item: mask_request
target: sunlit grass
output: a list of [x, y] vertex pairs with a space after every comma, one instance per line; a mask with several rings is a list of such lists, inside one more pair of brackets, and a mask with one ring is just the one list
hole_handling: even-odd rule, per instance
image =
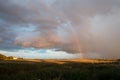
[[40, 59], [41, 60], [37, 59], [26, 59], [26, 61], [37, 62], [44, 62], [53, 63], [64, 64], [70, 62], [76, 62], [80, 63], [78, 62], [83, 63], [110, 63], [118, 61], [115, 59], [111, 60], [105, 59], [107, 60], [103, 59], [70, 59], [72, 60], [68, 59], [63, 60], [61, 59], [42, 59], [44, 60]]
[[40, 80], [38, 79], [43, 80], [119, 80], [120, 72], [120, 62], [116, 60], [116, 61], [117, 62], [107, 62], [110, 61], [115, 61], [115, 60], [92, 60], [86, 59], [78, 60], [80, 59], [68, 60], [55, 60], [51, 59], [47, 60], [36, 60], [29, 59], [25, 60], [4, 60], [0, 61], [0, 80]]

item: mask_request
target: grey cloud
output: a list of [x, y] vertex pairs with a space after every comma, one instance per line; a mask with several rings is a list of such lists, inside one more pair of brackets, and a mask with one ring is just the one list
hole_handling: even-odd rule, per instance
[[0, 37], [0, 42], [1, 44], [2, 40]]
[[9, 48], [11, 49], [10, 46], [13, 46], [14, 49], [21, 49], [21, 47], [25, 47], [44, 48], [55, 48], [58, 50], [65, 51], [69, 53], [77, 53], [82, 52], [83, 57], [96, 57], [105, 58], [103, 57], [109, 58], [113, 57], [114, 58], [119, 58], [120, 54], [119, 55], [120, 51], [119, 49], [120, 45], [119, 29], [120, 31], [120, 19], [119, 21], [120, 15], [120, 1], [118, 0], [50, 0], [52, 1], [46, 0], [34, 0], [36, 1], [30, 0], [0, 0], [0, 37], [2, 40], [2, 44], [0, 44], [0, 47]]

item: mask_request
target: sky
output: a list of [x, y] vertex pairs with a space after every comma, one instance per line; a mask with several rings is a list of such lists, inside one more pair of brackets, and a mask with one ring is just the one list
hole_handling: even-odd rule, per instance
[[26, 58], [49, 59], [58, 59], [85, 58], [120, 58], [120, 0], [0, 0], [0, 53], [4, 54], [8, 56], [13, 56]]

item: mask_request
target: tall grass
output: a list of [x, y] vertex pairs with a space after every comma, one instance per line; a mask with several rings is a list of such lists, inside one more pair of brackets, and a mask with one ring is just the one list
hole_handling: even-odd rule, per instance
[[24, 62], [14, 61], [10, 63], [0, 63], [0, 80], [120, 80], [120, 64], [118, 63], [102, 63], [98, 64], [82, 63], [72, 63], [72, 62], [64, 64], [47, 63], [46, 62], [36, 63], [30, 63]]

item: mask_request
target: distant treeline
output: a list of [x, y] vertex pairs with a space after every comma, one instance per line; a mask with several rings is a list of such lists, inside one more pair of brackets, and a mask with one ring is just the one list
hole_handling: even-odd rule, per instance
[[14, 60], [15, 59], [22, 60], [24, 58], [17, 58], [12, 56], [8, 56], [8, 57], [2, 54], [0, 54], [0, 60]]

